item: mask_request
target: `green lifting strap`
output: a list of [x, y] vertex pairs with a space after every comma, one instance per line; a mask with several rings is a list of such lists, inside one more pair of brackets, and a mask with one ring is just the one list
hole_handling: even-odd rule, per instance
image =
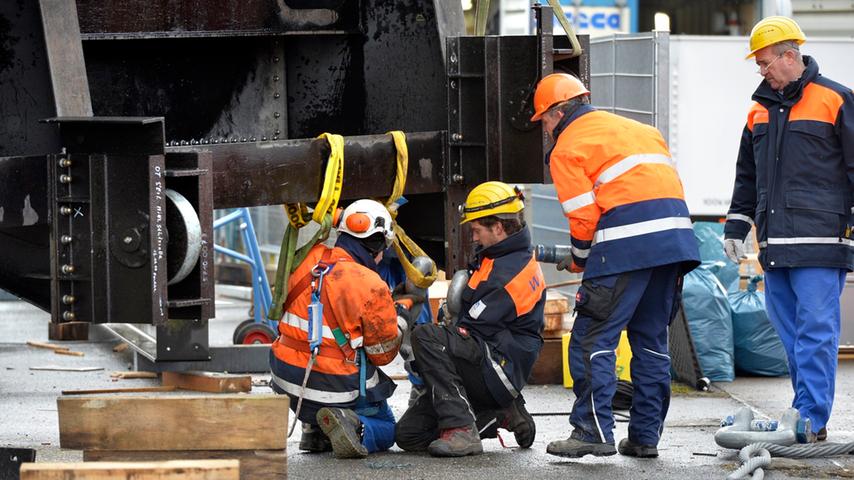
[[490, 0], [478, 0], [476, 5], [475, 24], [475, 36], [484, 36], [485, 34], [487, 21], [489, 12]]
[[547, 0], [552, 9], [554, 14], [564, 30], [570, 42], [572, 49], [572, 53], [570, 58], [574, 58], [580, 56], [583, 52], [579, 42], [575, 34], [574, 30], [567, 17], [561, 5], [559, 0]]

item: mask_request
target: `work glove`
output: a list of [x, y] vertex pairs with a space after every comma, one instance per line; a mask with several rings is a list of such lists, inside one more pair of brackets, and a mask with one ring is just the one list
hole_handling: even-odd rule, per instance
[[405, 304], [409, 302], [399, 303], [396, 302], [395, 305], [397, 316], [398, 325], [401, 330], [405, 332], [411, 330], [416, 319], [413, 316], [410, 310], [410, 308]]
[[584, 268], [577, 266], [572, 259], [572, 255], [567, 255], [555, 266], [558, 271], [564, 270], [568, 272], [575, 273], [582, 273], [584, 270]]
[[425, 302], [426, 300], [425, 296], [416, 294], [408, 293], [399, 293], [397, 294], [393, 294], [393, 300], [397, 303], [403, 304], [407, 308], [411, 310], [416, 306]]
[[744, 241], [739, 239], [730, 238], [724, 240], [724, 250], [727, 257], [735, 263], [737, 264], [743, 259], [747, 259], [745, 252]]

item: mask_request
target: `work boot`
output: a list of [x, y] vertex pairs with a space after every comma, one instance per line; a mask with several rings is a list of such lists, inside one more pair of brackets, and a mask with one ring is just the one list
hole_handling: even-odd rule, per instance
[[332, 450], [332, 445], [329, 439], [317, 425], [313, 425], [306, 423], [302, 423], [302, 433], [299, 445], [299, 450], [315, 453], [327, 452]]
[[547, 453], [556, 456], [572, 458], [579, 458], [586, 455], [603, 456], [611, 456], [617, 453], [613, 444], [598, 442], [588, 442], [581, 439], [581, 434], [574, 431], [568, 439], [550, 442], [547, 448]]
[[483, 448], [475, 426], [471, 426], [453, 428], [442, 430], [439, 438], [430, 443], [428, 447], [428, 451], [432, 456], [441, 457], [460, 457], [470, 455], [477, 455], [483, 453]]
[[820, 442], [825, 441], [826, 441], [827, 437], [827, 431], [826, 427], [822, 427], [816, 435], [816, 441]]
[[618, 450], [621, 455], [642, 458], [653, 458], [658, 457], [658, 451], [656, 446], [652, 445], [637, 444], [626, 438], [621, 440], [618, 446]]
[[536, 425], [532, 416], [526, 409], [523, 397], [519, 394], [510, 406], [497, 412], [497, 419], [500, 427], [514, 433], [517, 444], [522, 448], [530, 448], [534, 441], [536, 433]]
[[319, 426], [331, 442], [333, 452], [337, 458], [366, 458], [369, 452], [361, 442], [363, 429], [362, 423], [353, 411], [348, 409], [323, 407], [319, 410], [316, 416]]

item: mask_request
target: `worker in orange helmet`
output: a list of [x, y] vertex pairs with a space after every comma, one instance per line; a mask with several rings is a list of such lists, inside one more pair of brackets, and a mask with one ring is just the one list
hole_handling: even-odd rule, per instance
[[411, 325], [409, 310], [414, 300], [395, 302], [388, 286], [376, 272], [383, 252], [394, 239], [392, 220], [386, 208], [374, 200], [358, 200], [343, 210], [334, 249], [321, 244], [313, 247], [290, 277], [284, 315], [279, 324], [279, 336], [271, 347], [272, 389], [293, 399], [290, 405], [304, 425], [299, 449], [311, 452], [333, 451], [338, 458], [363, 458], [370, 452], [386, 450], [394, 444], [395, 419], [386, 401], [395, 390], [395, 383], [377, 367], [390, 363], [398, 353], [403, 335]]
[[627, 438], [619, 443], [619, 453], [630, 456], [657, 457], [657, 448], [670, 400], [670, 361], [666, 332], [680, 302], [682, 276], [699, 264], [699, 253], [679, 178], [664, 139], [656, 129], [630, 119], [596, 109], [589, 105], [589, 92], [582, 82], [565, 72], [545, 76], [535, 89], [533, 121], [539, 121], [553, 144], [546, 157], [563, 211], [570, 223], [571, 254], [560, 262], [557, 268], [584, 274], [575, 302], [576, 317], [569, 346], [569, 360], [576, 398], [569, 421], [574, 429], [568, 439], [549, 443], [547, 453], [567, 457], [615, 455], [611, 402], [616, 389], [615, 352], [622, 329], [626, 328], [632, 351], [631, 374], [634, 392]]

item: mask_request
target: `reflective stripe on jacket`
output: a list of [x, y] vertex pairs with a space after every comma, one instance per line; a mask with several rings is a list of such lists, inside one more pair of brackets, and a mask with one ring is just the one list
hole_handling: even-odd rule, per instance
[[754, 221], [760, 249], [759, 259], [764, 268], [797, 267], [827, 267], [853, 269], [854, 263], [852, 235], [852, 183], [854, 179], [854, 95], [850, 89], [821, 76], [816, 60], [804, 55], [806, 69], [800, 79], [788, 85], [781, 94], [772, 90], [764, 79], [753, 95], [754, 104], [750, 110], [742, 136], [732, 200], [725, 228], [725, 238], [746, 238]]
[[664, 140], [656, 129], [632, 120], [587, 106], [582, 106], [562, 120], [556, 129], [557, 141], [549, 156], [550, 170], [563, 211], [570, 223], [571, 249], [574, 263], [585, 270], [585, 279], [674, 263], [684, 263], [685, 271], [692, 269], [699, 262], [699, 254], [681, 183]]
[[479, 252], [477, 260], [470, 267], [473, 271], [468, 284], [462, 295], [462, 306], [458, 325], [467, 329], [471, 335], [480, 341], [484, 350], [483, 375], [491, 394], [500, 405], [507, 405], [516, 397], [525, 385], [543, 344], [542, 334], [545, 299], [545, 281], [539, 265], [534, 258], [530, 235], [526, 227], [502, 241]]
[[[388, 287], [375, 272], [356, 263], [344, 249], [336, 247], [332, 251], [331, 262], [336, 262], [323, 278], [322, 293], [324, 322], [322, 348], [339, 349], [328, 319], [332, 316], [353, 349], [364, 348], [368, 361], [366, 373], [367, 400], [373, 403], [388, 398], [393, 393], [395, 385], [383, 372], [374, 367], [389, 364], [397, 354], [401, 338], [395, 307]], [[293, 302], [278, 325], [280, 338], [273, 343], [271, 357], [274, 391], [298, 397], [310, 354], [282, 343], [281, 338], [286, 337], [308, 343], [308, 306], [311, 300], [311, 288], [307, 288]], [[305, 392], [301, 416], [311, 420], [318, 409], [327, 404], [353, 408], [359, 396], [359, 368], [353, 360], [317, 355]], [[289, 278], [289, 289], [294, 287], [318, 262], [328, 247], [318, 244], [309, 253], [304, 261]]]

